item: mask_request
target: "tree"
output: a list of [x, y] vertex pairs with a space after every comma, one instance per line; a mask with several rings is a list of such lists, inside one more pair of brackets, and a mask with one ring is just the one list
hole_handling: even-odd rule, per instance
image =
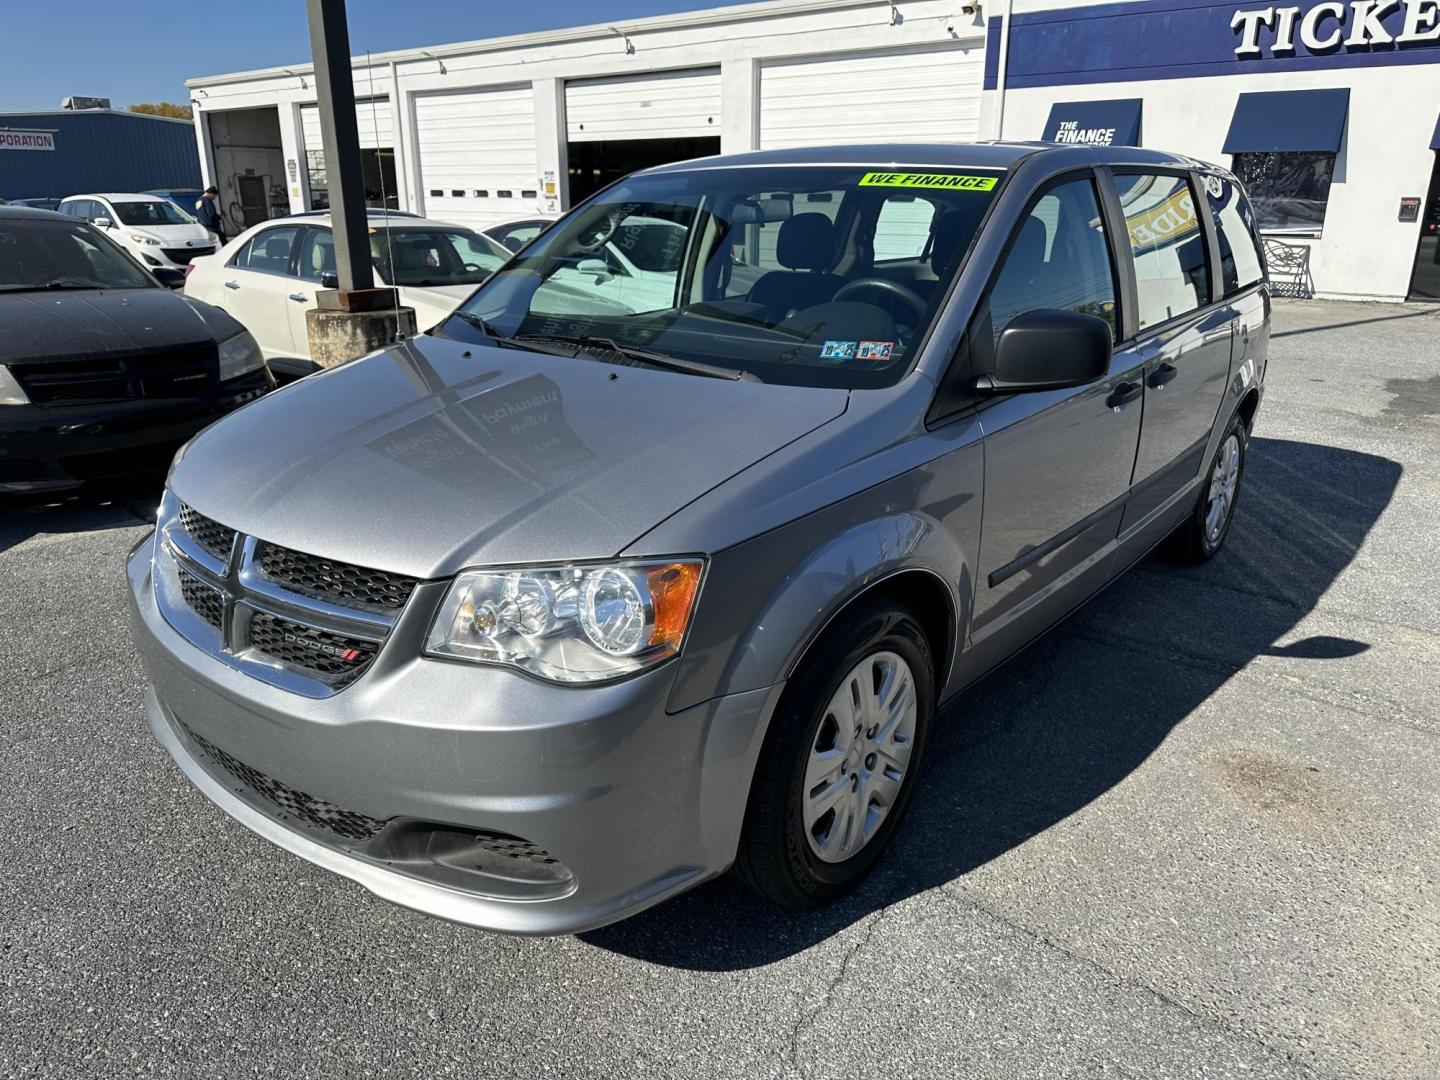
[[191, 106], [165, 102], [158, 103], [142, 103], [130, 105], [128, 110], [136, 113], [188, 120], [194, 119]]

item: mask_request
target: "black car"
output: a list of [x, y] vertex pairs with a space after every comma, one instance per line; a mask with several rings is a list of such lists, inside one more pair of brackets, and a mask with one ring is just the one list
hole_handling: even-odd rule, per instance
[[217, 308], [169, 291], [92, 225], [54, 212], [0, 206], [0, 493], [50, 490], [165, 465], [179, 445], [215, 419], [268, 392], [276, 384], [253, 337], [235, 320]]

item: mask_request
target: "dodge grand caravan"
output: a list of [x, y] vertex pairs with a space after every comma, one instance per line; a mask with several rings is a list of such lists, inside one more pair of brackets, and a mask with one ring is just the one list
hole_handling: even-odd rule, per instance
[[[155, 533], [128, 560], [135, 629], [153, 683], [146, 702], [153, 733], [195, 785], [236, 820], [285, 848], [403, 905], [476, 926], [521, 933], [570, 933], [622, 918], [732, 867], [763, 895], [797, 909], [834, 900], [876, 865], [916, 788], [936, 710], [1162, 542], [1195, 562], [1214, 556], [1231, 528], [1265, 371], [1270, 311], [1261, 255], [1245, 195], [1229, 173], [1193, 160], [1144, 150], [1008, 144], [892, 145], [763, 152], [680, 163], [631, 175], [583, 203], [497, 272], [433, 332], [291, 386], [208, 428], [176, 457]], [[676, 249], [645, 258], [668, 269], [669, 290], [617, 306], [595, 256], [659, 237]]]

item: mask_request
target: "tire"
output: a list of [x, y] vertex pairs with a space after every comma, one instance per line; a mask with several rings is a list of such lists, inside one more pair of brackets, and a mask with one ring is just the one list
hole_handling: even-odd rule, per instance
[[[1230, 422], [1209, 465], [1193, 510], [1189, 516], [1173, 533], [1168, 544], [1168, 552], [1176, 561], [1195, 564], [1206, 562], [1215, 556], [1224, 545], [1231, 527], [1242, 486], [1249, 432], [1244, 418], [1237, 414]], [[1218, 521], [1211, 520], [1216, 498], [1224, 495], [1224, 505]]]
[[[792, 678], [773, 717], [755, 773], [736, 860], [736, 873], [756, 893], [787, 908], [804, 909], [828, 905], [851, 891], [877, 864], [908, 806], [922, 762], [935, 702], [934, 669], [930, 644], [911, 611], [896, 603], [878, 598], [842, 615], [823, 635]], [[853, 699], [867, 685], [873, 693], [856, 711]], [[845, 689], [850, 715], [835, 707]], [[878, 707], [888, 696], [896, 706], [882, 713]], [[900, 700], [913, 695], [913, 714]], [[864, 720], [858, 741], [852, 724]], [[902, 686], [908, 670], [909, 692]]]

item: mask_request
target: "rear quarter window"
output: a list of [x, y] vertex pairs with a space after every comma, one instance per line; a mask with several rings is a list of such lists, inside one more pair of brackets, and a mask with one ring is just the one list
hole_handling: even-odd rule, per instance
[[1238, 184], [1228, 178], [1213, 174], [1205, 176], [1206, 201], [1216, 228], [1221, 260], [1221, 277], [1225, 295], [1230, 295], [1259, 282], [1264, 276], [1260, 239], [1254, 215], [1248, 200]]

